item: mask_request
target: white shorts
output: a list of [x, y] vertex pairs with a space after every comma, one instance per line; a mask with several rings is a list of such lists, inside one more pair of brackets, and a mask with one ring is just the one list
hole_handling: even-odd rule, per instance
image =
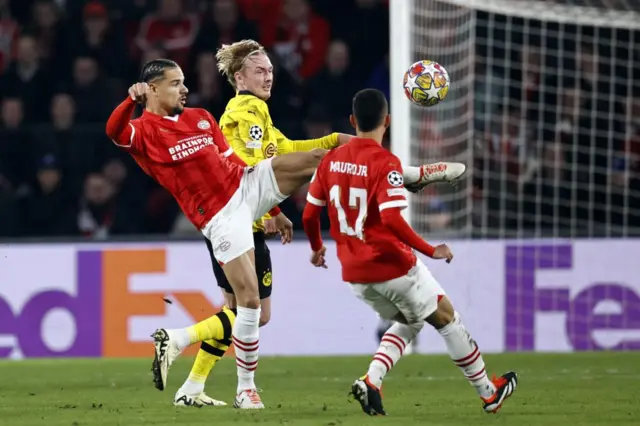
[[215, 258], [222, 264], [229, 262], [254, 248], [252, 224], [263, 216], [276, 205], [288, 198], [284, 194], [280, 193], [272, 166], [272, 158], [259, 163], [254, 167], [246, 168], [238, 189], [228, 202], [205, 226], [202, 230], [203, 235], [211, 241]]
[[352, 289], [356, 296], [374, 309], [382, 319], [393, 320], [401, 313], [409, 324], [421, 322], [436, 311], [439, 297], [445, 295], [444, 291], [426, 266], [418, 259], [416, 265], [404, 276], [380, 283], [370, 284], [364, 284], [350, 283]]

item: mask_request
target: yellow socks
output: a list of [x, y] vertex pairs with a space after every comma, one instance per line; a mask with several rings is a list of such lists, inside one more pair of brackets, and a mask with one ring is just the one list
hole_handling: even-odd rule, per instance
[[190, 340], [190, 344], [214, 339], [217, 340], [231, 339], [233, 324], [236, 316], [234, 312], [226, 308], [225, 308], [215, 315], [187, 328]]
[[231, 339], [226, 339], [221, 341], [213, 340], [203, 341], [199, 350], [188, 378], [188, 381], [199, 384], [203, 387], [208, 376], [215, 365], [223, 356], [228, 349], [231, 343]]
[[203, 392], [206, 379], [215, 365], [222, 357], [232, 343], [231, 339], [232, 327], [236, 316], [234, 311], [230, 310], [225, 307], [221, 312], [187, 329], [192, 343], [202, 341], [201, 347], [198, 352], [189, 376], [181, 388], [184, 393], [192, 396], [196, 396]]

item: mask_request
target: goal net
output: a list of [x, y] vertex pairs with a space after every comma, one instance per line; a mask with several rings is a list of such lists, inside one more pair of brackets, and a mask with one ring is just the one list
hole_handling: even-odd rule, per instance
[[[408, 216], [416, 231], [433, 236], [490, 238], [565, 237], [606, 237], [640, 235], [640, 0], [391, 0], [391, 66], [392, 148], [405, 163], [416, 164], [441, 160], [465, 162], [469, 173], [458, 188], [434, 184], [412, 200]], [[411, 63], [421, 59], [436, 60], [448, 70], [452, 84], [446, 101], [430, 109], [411, 105], [402, 92], [402, 75]]]

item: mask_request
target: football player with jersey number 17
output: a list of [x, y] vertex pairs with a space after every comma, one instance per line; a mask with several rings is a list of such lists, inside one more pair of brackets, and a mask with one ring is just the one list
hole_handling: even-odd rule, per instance
[[[235, 342], [238, 379], [235, 406], [239, 408], [264, 408], [256, 389], [254, 376], [258, 363], [260, 301], [255, 268], [252, 223], [268, 212], [275, 217], [278, 230], [288, 239], [291, 235], [291, 223], [274, 207], [309, 181], [326, 150], [317, 150], [278, 156], [249, 168], [230, 148], [216, 121], [207, 111], [197, 108], [185, 108], [188, 90], [185, 85], [183, 72], [175, 62], [159, 58], [144, 65], [139, 82], [130, 87], [128, 97], [112, 113], [107, 123], [106, 132], [116, 145], [130, 154], [145, 172], [172, 194], [187, 217], [212, 243], [216, 259], [220, 262], [237, 299], [237, 310], [226, 309], [210, 318], [185, 329], [159, 329], [153, 334], [155, 349], [153, 371], [156, 387], [163, 391], [166, 387], [169, 368], [184, 348], [194, 343], [213, 339]], [[141, 118], [131, 120], [136, 103], [142, 103], [145, 108]]]
[[314, 266], [327, 268], [320, 230], [319, 219], [322, 208], [327, 205], [331, 228], [331, 234], [337, 245], [343, 280], [348, 283], [355, 295], [376, 311], [382, 319], [396, 321], [386, 332], [365, 376], [355, 381], [352, 386], [352, 394], [361, 405], [364, 412], [370, 415], [385, 415], [380, 391], [384, 377], [399, 360], [408, 345], [424, 327], [425, 322], [433, 326], [443, 338], [452, 359], [481, 398], [486, 412], [496, 412], [517, 387], [517, 374], [509, 371], [500, 378], [489, 380], [481, 353], [444, 291], [425, 265], [414, 255], [414, 249], [433, 259], [445, 259], [448, 263], [454, 258], [450, 250], [445, 244], [433, 247], [421, 238], [402, 217], [400, 211], [408, 205], [405, 191], [402, 187], [402, 166], [398, 158], [381, 146], [382, 138], [390, 122], [387, 100], [378, 90], [366, 89], [354, 96], [351, 123], [356, 129], [357, 136], [344, 145], [329, 152], [320, 163], [311, 183], [303, 216], [303, 223], [313, 251], [311, 261]]

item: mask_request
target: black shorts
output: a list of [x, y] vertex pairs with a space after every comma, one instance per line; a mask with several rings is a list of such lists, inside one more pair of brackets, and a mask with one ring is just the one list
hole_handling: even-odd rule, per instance
[[[271, 296], [272, 289], [272, 268], [269, 248], [266, 243], [264, 233], [260, 232], [253, 233], [255, 252], [256, 271], [258, 282], [260, 299], [264, 299]], [[233, 290], [228, 281], [224, 273], [222, 268], [219, 264], [214, 255], [212, 245], [208, 238], [204, 238], [211, 258], [214, 273], [219, 287], [223, 288], [228, 293], [233, 294]]]

